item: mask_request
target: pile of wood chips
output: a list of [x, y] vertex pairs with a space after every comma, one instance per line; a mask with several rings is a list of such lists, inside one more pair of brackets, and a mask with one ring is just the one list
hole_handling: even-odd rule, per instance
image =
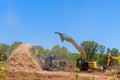
[[12, 71], [27, 71], [25, 72], [34, 71], [40, 71], [43, 69], [38, 65], [40, 64], [36, 64], [38, 63], [32, 58], [31, 53], [32, 46], [28, 44], [23, 44], [19, 45], [12, 53], [11, 56], [7, 59], [6, 64], [7, 62], [7, 70]]

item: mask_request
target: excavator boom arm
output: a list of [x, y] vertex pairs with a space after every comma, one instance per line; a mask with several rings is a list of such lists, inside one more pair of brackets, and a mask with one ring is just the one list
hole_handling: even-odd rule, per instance
[[107, 60], [106, 67], [109, 67], [110, 65], [111, 60], [118, 60], [119, 62], [120, 58], [120, 54], [119, 56], [112, 56], [111, 53], [108, 53], [107, 56]]
[[64, 39], [65, 40], [72, 43], [75, 48], [80, 52], [78, 53], [81, 53], [83, 61], [87, 60], [86, 59], [86, 55], [84, 50], [82, 50], [80, 46], [70, 37], [62, 33], [56, 32], [55, 33], [56, 35], [57, 33], [60, 37], [63, 43]]

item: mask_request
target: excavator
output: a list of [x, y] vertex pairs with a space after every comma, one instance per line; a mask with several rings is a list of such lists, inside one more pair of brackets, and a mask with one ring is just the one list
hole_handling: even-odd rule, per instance
[[72, 44], [78, 51], [81, 55], [82, 57], [82, 61], [81, 59], [77, 59], [76, 63], [76, 67], [80, 69], [81, 70], [86, 70], [84, 71], [90, 70], [94, 70], [98, 69], [97, 62], [95, 61], [86, 60], [86, 54], [84, 50], [76, 43], [74, 39], [64, 34], [59, 32], [55, 32], [56, 35], [57, 33], [60, 37], [62, 42], [65, 40], [66, 41], [72, 43]]
[[114, 60], [118, 60], [116, 61], [120, 62], [120, 54], [117, 56], [111, 56], [113, 55], [109, 52], [106, 57], [106, 62], [105, 69], [108, 69], [110, 66], [111, 61]]

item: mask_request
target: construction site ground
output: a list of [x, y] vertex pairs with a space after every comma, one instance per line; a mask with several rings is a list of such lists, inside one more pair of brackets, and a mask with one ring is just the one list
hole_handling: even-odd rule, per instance
[[91, 72], [93, 73], [83, 72], [78, 73], [72, 72], [57, 71], [40, 71], [34, 72], [30, 71], [32, 72], [28, 71], [30, 72], [24, 71], [13, 71], [15, 72], [11, 71], [7, 71], [7, 72], [4, 77], [3, 80], [120, 80], [120, 78], [119, 79], [118, 75], [120, 76], [120, 74], [115, 74], [117, 73], [111, 72], [103, 72], [105, 73], [101, 72]]
[[53, 71], [49, 71], [43, 70], [41, 66], [38, 64], [37, 63], [35, 59], [31, 56], [31, 51], [30, 53], [31, 46], [27, 44], [23, 44], [19, 46], [12, 52], [12, 53], [10, 57], [8, 58], [6, 62], [7, 66], [6, 72], [4, 73], [2, 79], [0, 80], [120, 80], [120, 66], [116, 66], [114, 70], [110, 71], [103, 72], [101, 71], [96, 71], [88, 73], [88, 72], [83, 71], [77, 72], [79, 71], [75, 71], [75, 67], [74, 67], [75, 65], [71, 63], [69, 63], [66, 69], [61, 71], [59, 70], [60, 71], [55, 70]]

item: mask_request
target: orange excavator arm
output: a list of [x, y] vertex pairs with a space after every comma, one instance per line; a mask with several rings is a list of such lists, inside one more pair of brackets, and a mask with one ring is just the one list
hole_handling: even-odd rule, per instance
[[75, 40], [70, 37], [62, 33], [56, 32], [54, 33], [57, 34], [60, 36], [62, 42], [65, 40], [73, 44], [73, 45], [79, 52], [80, 53], [81, 53], [83, 61], [86, 61], [86, 54], [84, 50], [74, 41]]

